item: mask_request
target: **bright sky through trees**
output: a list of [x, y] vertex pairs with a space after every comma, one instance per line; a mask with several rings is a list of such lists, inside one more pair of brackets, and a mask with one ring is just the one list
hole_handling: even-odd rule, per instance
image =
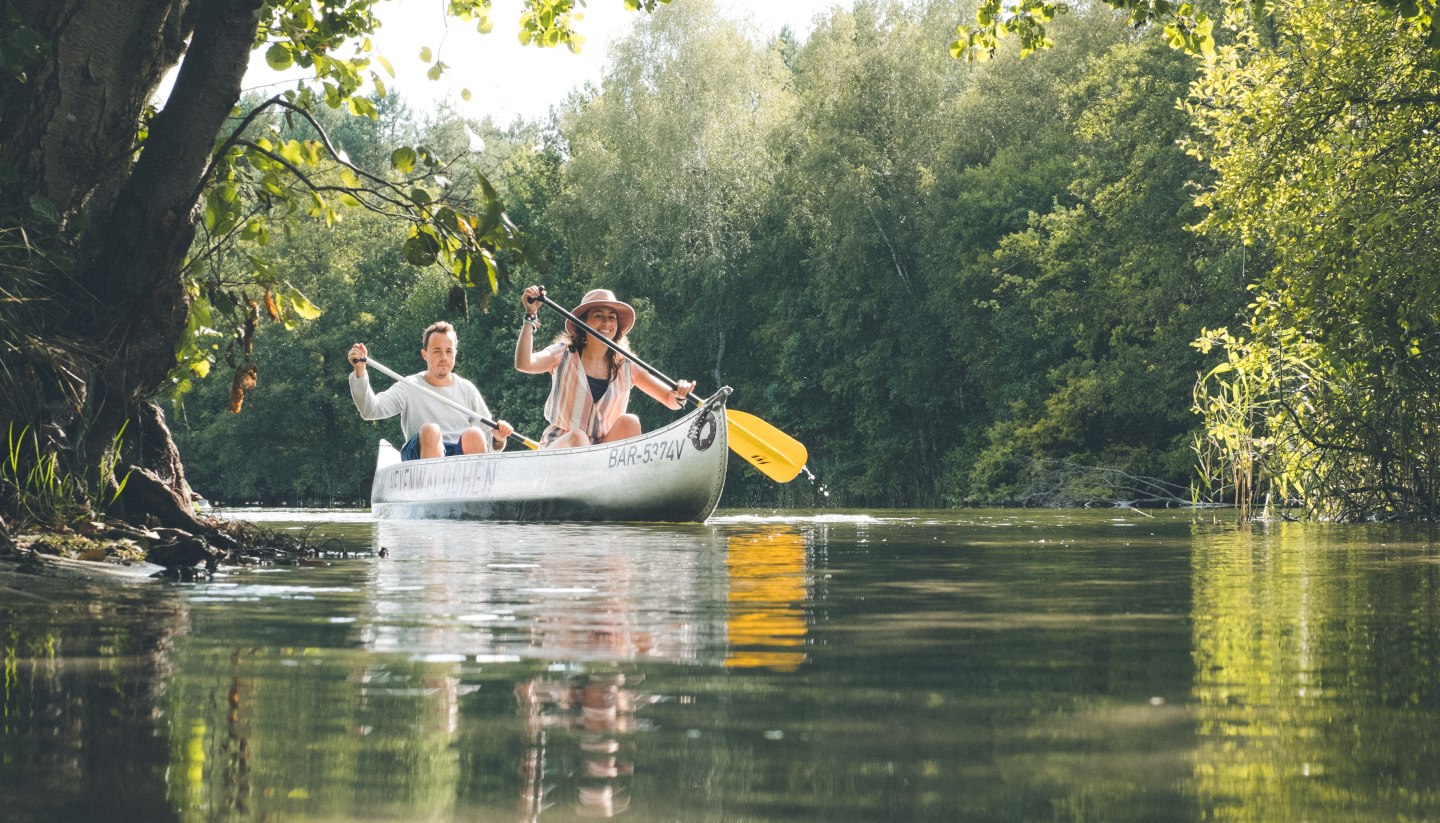
[[[471, 24], [445, 17], [442, 0], [396, 0], [378, 5], [383, 26], [376, 39], [377, 49], [392, 63], [397, 76], [384, 80], [391, 91], [399, 93], [416, 111], [425, 111], [448, 99], [462, 115], [480, 118], [490, 116], [497, 124], [507, 124], [517, 117], [536, 120], [573, 90], [601, 80], [609, 45], [624, 36], [644, 14], [625, 10], [622, 0], [589, 0], [577, 29], [587, 38], [581, 53], [521, 45], [517, 38], [519, 4], [510, 0], [496, 1], [492, 15], [496, 27], [487, 35], [478, 35]], [[812, 31], [815, 17], [842, 3], [838, 0], [726, 0], [722, 7], [727, 16], [751, 22], [762, 36], [774, 34], [787, 24], [801, 40]], [[279, 90], [305, 74], [298, 67], [279, 74], [264, 66], [264, 51], [256, 51], [246, 81], [246, 90]], [[449, 67], [439, 81], [430, 81], [425, 74], [438, 59]], [[427, 46], [431, 51], [431, 63], [422, 62], [420, 54]], [[464, 89], [471, 93], [468, 102], [462, 98]]]

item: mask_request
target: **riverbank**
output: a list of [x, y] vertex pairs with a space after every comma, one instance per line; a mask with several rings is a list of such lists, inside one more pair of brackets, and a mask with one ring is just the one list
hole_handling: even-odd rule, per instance
[[216, 517], [202, 517], [206, 530], [198, 533], [174, 528], [140, 528], [116, 519], [88, 520], [60, 528], [24, 530], [14, 536], [0, 528], [0, 569], [11, 574], [70, 575], [89, 578], [146, 576], [190, 581], [214, 573], [220, 566], [297, 565], [323, 563], [322, 556], [347, 553], [342, 545], [333, 539], [314, 539], [309, 531], [296, 535], [268, 529], [249, 522]]

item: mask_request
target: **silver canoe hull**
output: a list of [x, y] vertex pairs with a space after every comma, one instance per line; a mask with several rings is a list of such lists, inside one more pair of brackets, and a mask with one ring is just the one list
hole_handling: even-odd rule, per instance
[[531, 451], [513, 446], [506, 452], [400, 462], [398, 450], [382, 439], [371, 496], [372, 513], [380, 519], [462, 519], [516, 521], [618, 521], [703, 522], [719, 503], [729, 458], [724, 401], [730, 390], [724, 389], [702, 406], [663, 428], [624, 441], [581, 448]]

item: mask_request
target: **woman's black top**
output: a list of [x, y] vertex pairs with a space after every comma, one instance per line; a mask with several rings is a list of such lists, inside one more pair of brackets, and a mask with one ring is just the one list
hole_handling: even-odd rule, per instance
[[610, 381], [608, 378], [597, 378], [586, 375], [592, 395], [593, 402], [598, 402], [603, 396], [608, 388]]

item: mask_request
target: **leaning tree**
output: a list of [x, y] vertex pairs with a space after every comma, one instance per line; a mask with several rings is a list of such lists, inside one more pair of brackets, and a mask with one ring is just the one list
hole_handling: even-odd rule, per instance
[[[368, 208], [409, 224], [404, 253], [411, 263], [446, 265], [462, 284], [497, 288], [507, 265], [523, 256], [523, 243], [487, 181], [450, 179], [445, 161], [422, 146], [396, 149], [388, 169], [359, 169], [331, 144], [312, 113], [324, 106], [375, 117], [374, 95], [383, 95], [388, 62], [369, 50], [380, 0], [136, 0], [122, 5], [94, 0], [0, 0], [0, 431], [9, 447], [0, 476], [0, 515], [14, 516], [47, 488], [89, 490], [79, 496], [132, 520], [148, 516], [180, 529], [207, 531], [190, 509], [181, 463], [156, 399], [175, 393], [223, 359], [232, 383], [232, 406], [238, 409], [257, 374], [250, 350], [255, 326], [265, 315], [285, 323], [316, 312], [263, 251], [270, 233], [309, 219], [322, 226], [348, 208]], [[520, 40], [537, 45], [578, 47], [582, 39], [571, 26], [577, 0], [520, 0]], [[241, 109], [242, 79], [255, 52], [277, 69], [297, 65], [313, 72], [306, 85]], [[492, 0], [448, 0], [447, 13], [489, 32]], [[154, 102], [162, 80], [173, 68], [174, 82], [162, 105]], [[628, 8], [651, 10], [668, 0], [623, 0]], [[245, 279], [222, 275], [242, 259]], [[213, 265], [228, 254], [232, 265]]]

